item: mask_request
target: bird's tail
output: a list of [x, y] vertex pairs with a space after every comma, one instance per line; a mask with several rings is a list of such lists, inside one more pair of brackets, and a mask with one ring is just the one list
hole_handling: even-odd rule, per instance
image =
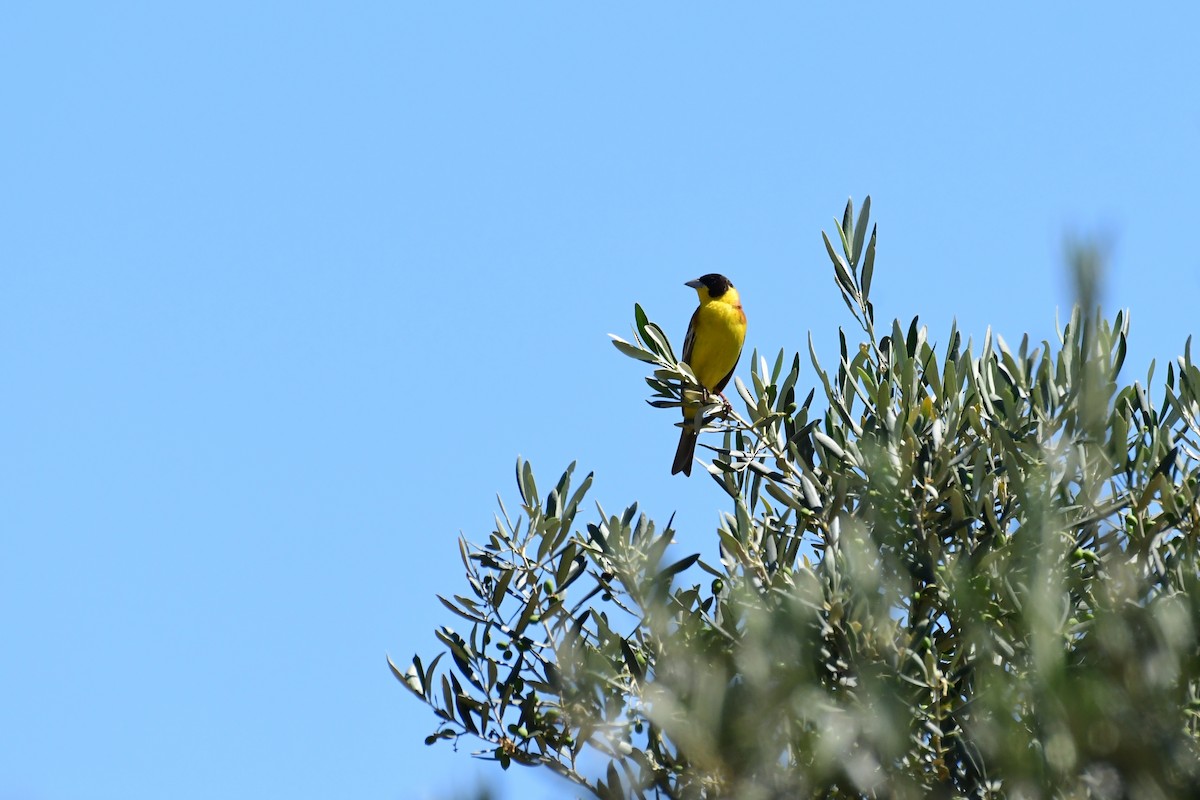
[[697, 433], [690, 422], [685, 422], [682, 431], [672, 467], [672, 475], [682, 472], [686, 476], [690, 476], [698, 437]]

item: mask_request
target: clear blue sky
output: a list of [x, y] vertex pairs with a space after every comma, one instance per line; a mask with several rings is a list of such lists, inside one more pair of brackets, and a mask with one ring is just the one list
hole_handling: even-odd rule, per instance
[[750, 314], [748, 348], [802, 350], [809, 330], [830, 359], [843, 312], [819, 236], [848, 198], [872, 194], [880, 235], [874, 299], [881, 318], [921, 316], [943, 343], [951, 317], [977, 339], [989, 324], [1009, 338], [1052, 336], [1055, 310], [1070, 302], [1061, 259], [1065, 236], [1101, 234], [1111, 245], [1106, 305], [1133, 310], [1129, 376], [1178, 351], [1195, 326], [1200, 264], [1194, 242], [1200, 123], [1194, 34], [1200, 18], [1190, 6], [1058, 4], [987, 10], [704, 4], [203, 3], [10, 3], [0, 24], [0, 448], [0, 799], [451, 797], [493, 777], [505, 797], [564, 797], [563, 787], [532, 770], [500, 770], [421, 740], [436, 721], [390, 677], [383, 658], [435, 653], [434, 625], [452, 622], [433, 594], [460, 590], [456, 534], [487, 535], [498, 490], [511, 501], [518, 453], [548, 482], [572, 459], [598, 474], [593, 496], [612, 511], [637, 498], [658, 519], [678, 510], [680, 548], [705, 549], [723, 502], [711, 481], [669, 476], [675, 419], [645, 406], [641, 367], [611, 349], [606, 333], [627, 333], [636, 300], [680, 342], [695, 297], [682, 282], [713, 270], [732, 277]]

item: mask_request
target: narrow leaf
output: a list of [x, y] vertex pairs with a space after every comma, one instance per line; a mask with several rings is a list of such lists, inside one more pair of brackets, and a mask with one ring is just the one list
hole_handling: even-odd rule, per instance
[[609, 334], [613, 344], [622, 354], [640, 361], [651, 363], [657, 363], [658, 359], [654, 354], [638, 347], [618, 337], [613, 334]]
[[869, 213], [871, 201], [869, 194], [865, 199], [858, 215], [857, 221], [854, 226], [853, 246], [851, 258], [851, 263], [856, 266], [859, 264], [859, 260], [862, 250], [869, 218]]
[[873, 276], [876, 248], [876, 227], [872, 231], [861, 270], [861, 292], [864, 299], [869, 297], [870, 290]]

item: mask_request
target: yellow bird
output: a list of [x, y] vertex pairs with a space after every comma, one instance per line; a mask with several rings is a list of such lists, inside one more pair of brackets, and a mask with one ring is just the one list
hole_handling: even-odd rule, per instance
[[[738, 362], [744, 341], [747, 323], [738, 292], [727, 277], [713, 273], [684, 284], [697, 290], [700, 302], [690, 321], [684, 343], [682, 360], [688, 364], [702, 386], [711, 393], [719, 394], [728, 383]], [[697, 440], [697, 434], [693, 422], [698, 411], [698, 407], [685, 405], [683, 409], [684, 423], [671, 474], [682, 472], [690, 476]]]

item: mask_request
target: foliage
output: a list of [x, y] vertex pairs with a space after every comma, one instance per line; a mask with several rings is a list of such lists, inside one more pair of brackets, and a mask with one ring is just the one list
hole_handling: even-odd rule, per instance
[[[978, 347], [953, 329], [938, 347], [915, 319], [877, 336], [870, 294], [876, 243], [867, 199], [856, 220], [851, 203], [826, 246], [840, 293], [864, 337], [853, 347], [842, 331], [836, 369], [823, 369], [809, 340], [809, 354], [821, 394], [800, 390], [800, 358], [751, 359], [751, 386], [735, 382], [745, 413], [707, 405], [704, 422], [724, 436], [708, 471], [731, 501], [719, 527], [720, 563], [665, 558], [675, 532], [630, 508], [577, 523], [591, 475], [575, 486], [572, 467], [543, 495], [527, 462], [516, 465], [522, 511], [515, 517], [503, 507], [485, 544], [459, 543], [469, 588], [442, 602], [467, 624], [465, 633], [438, 629], [445, 653], [395, 673], [441, 720], [428, 742], [468, 735], [483, 741], [482, 757], [550, 768], [595, 797], [735, 798], [830, 797], [1200, 797], [1197, 525], [1200, 434], [1200, 373], [1187, 346], [1152, 400], [1153, 364], [1144, 382], [1120, 380], [1128, 325], [1124, 313], [1107, 322], [1095, 307], [1088, 253], [1076, 257], [1083, 298], [1055, 342], [1009, 344], [989, 332]], [[619, 351], [651, 365], [652, 405], [676, 411], [701, 391], [662, 333], [638, 307], [633, 342], [614, 338]]]

